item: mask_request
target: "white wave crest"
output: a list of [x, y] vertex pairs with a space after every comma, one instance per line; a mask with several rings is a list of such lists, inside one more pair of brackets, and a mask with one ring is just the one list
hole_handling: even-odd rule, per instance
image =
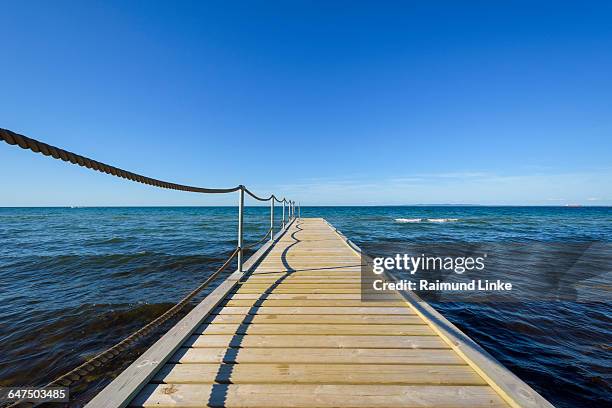
[[417, 223], [422, 221], [422, 219], [420, 218], [413, 218], [409, 219], [405, 218], [398, 218], [394, 220], [399, 223]]
[[456, 218], [429, 218], [431, 219], [427, 219], [427, 221], [432, 222], [442, 223], [443, 222], [455, 222], [459, 220]]
[[434, 223], [455, 222], [460, 220], [457, 218], [429, 218], [425, 219], [421, 218], [397, 218], [396, 217], [395, 222], [400, 223], [416, 223], [427, 222]]

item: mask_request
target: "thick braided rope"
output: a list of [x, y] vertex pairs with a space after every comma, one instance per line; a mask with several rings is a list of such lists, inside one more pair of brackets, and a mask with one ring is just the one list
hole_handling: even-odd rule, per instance
[[284, 198], [281, 200], [278, 198], [273, 194], [266, 198], [260, 197], [255, 194], [248, 189], [249, 188], [244, 187], [244, 191], [253, 198], [259, 201], [266, 201], [273, 200], [280, 203], [285, 202], [289, 202]]
[[145, 184], [157, 187], [175, 190], [203, 193], [229, 193], [239, 190], [242, 186], [222, 189], [216, 189], [197, 187], [172, 183], [151, 178], [111, 166], [65, 150], [47, 144], [16, 133], [9, 130], [0, 128], [0, 139], [11, 145], [17, 145], [22, 148], [74, 164], [118, 177]]
[[244, 191], [249, 195], [256, 200], [261, 201], [269, 201], [270, 199], [274, 199], [275, 197], [276, 196], [272, 195], [266, 198], [260, 197], [255, 194], [249, 190], [245, 187]]

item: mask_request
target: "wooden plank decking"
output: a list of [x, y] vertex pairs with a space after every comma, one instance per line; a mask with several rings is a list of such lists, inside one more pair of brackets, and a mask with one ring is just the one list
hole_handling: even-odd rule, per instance
[[459, 347], [465, 342], [448, 336], [426, 317], [426, 313], [400, 295], [381, 302], [362, 302], [360, 296], [360, 257], [324, 219], [300, 219], [295, 221], [252, 271], [230, 285], [218, 302], [210, 307], [210, 312], [168, 358], [159, 360], [162, 364], [147, 377], [147, 382], [130, 401], [120, 404], [139, 407], [431, 407], [550, 406], [547, 402], [488, 356], [482, 367], [476, 367], [470, 356], [474, 351]]

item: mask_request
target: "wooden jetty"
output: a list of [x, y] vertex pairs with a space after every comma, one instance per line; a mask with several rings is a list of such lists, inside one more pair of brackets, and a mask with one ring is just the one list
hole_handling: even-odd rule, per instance
[[[116, 177], [160, 188], [204, 194], [224, 194], [238, 192], [238, 247], [222, 267], [174, 307], [125, 339], [51, 382], [56, 385], [70, 384], [118, 354], [131, 342], [187, 304], [192, 295], [204, 287], [236, 257], [239, 268], [88, 403], [87, 408], [152, 407], [471, 407], [552, 407], [545, 399], [505, 368], [478, 345], [412, 292], [398, 292], [378, 301], [363, 300], [360, 284], [363, 254], [359, 248], [322, 218], [299, 218], [300, 210], [294, 201], [272, 195], [261, 198], [243, 185], [226, 188], [209, 188], [179, 184], [148, 177], [97, 161], [5, 129], [0, 128], [0, 139], [11, 145]], [[243, 226], [245, 194], [258, 202], [270, 202], [270, 230], [264, 239], [273, 234], [275, 203], [282, 204], [282, 229], [244, 262]]]
[[360, 294], [360, 250], [324, 220], [319, 218], [296, 219], [247, 261], [243, 273], [235, 272], [162, 338], [90, 402], [87, 407], [485, 407], [552, 407], [547, 401], [498, 362], [427, 304], [408, 292], [382, 301], [362, 301]]

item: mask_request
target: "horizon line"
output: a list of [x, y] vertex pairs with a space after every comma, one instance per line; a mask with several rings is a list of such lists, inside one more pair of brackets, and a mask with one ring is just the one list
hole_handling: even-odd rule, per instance
[[[612, 204], [555, 204], [459, 204], [349, 204], [327, 205], [322, 204], [320, 205], [301, 205], [302, 208], [325, 207], [543, 207], [566, 208], [603, 208], [612, 207]], [[5, 209], [51, 208], [65, 208], [70, 209], [93, 208], [217, 208], [221, 207], [226, 208], [230, 208], [239, 207], [236, 205], [78, 205], [74, 206], [66, 205], [48, 205], [26, 206], [6, 206], [0, 205], [0, 208]], [[261, 204], [263, 205], [245, 205], [245, 207], [269, 207], [269, 205]], [[276, 204], [275, 207], [283, 207]]]

